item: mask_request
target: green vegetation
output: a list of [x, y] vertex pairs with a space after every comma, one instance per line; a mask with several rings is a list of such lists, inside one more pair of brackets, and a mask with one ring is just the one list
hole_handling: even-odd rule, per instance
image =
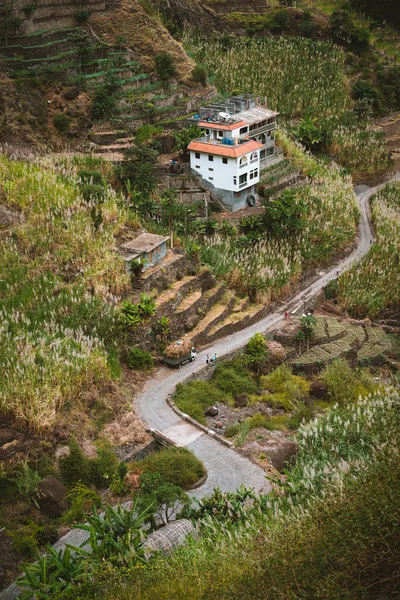
[[341, 276], [336, 294], [341, 304], [354, 315], [374, 318], [390, 307], [398, 305], [400, 297], [400, 183], [387, 184], [372, 200], [372, 215], [375, 228], [376, 239], [363, 262], [358, 266], [352, 268]]
[[[211, 237], [207, 238], [200, 251], [201, 260], [210, 266], [218, 277], [223, 277], [231, 287], [240, 293], [247, 293], [251, 299], [266, 302], [275, 299], [292, 284], [296, 282], [306, 268], [328, 259], [340, 249], [344, 249], [354, 237], [358, 212], [356, 208], [351, 180], [334, 166], [328, 166], [307, 154], [286, 135], [280, 131], [279, 143], [294, 166], [310, 177], [310, 183], [298, 187], [293, 191], [283, 193], [271, 203], [267, 201], [265, 215], [254, 217], [247, 234], [235, 237], [226, 236], [222, 228]], [[191, 234], [200, 241], [206, 233]]]
[[218, 389], [211, 383], [207, 381], [194, 381], [184, 384], [178, 384], [173, 398], [175, 403], [181, 411], [187, 414], [205, 425], [206, 421], [204, 414], [204, 410], [210, 406], [218, 402], [226, 402], [226, 396], [222, 391]]
[[151, 370], [154, 365], [154, 361], [152, 355], [148, 352], [137, 347], [130, 349], [128, 356], [127, 361], [128, 366], [132, 369], [143, 370]]
[[261, 377], [260, 384], [263, 392], [269, 392], [270, 395], [264, 396], [265, 400], [273, 406], [284, 408], [286, 410], [292, 410], [298, 408], [308, 394], [310, 387], [309, 383], [304, 379], [298, 375], [294, 375], [289, 367], [285, 365], [281, 365], [274, 371], [268, 375]]
[[63, 113], [57, 113], [53, 118], [53, 124], [56, 129], [61, 133], [65, 133], [69, 130], [70, 124], [71, 121], [69, 117]]
[[233, 597], [245, 600], [264, 596], [264, 591], [273, 589], [277, 598], [302, 597], [327, 597], [348, 600], [371, 600], [390, 597], [398, 585], [398, 559], [396, 551], [399, 541], [399, 482], [398, 441], [399, 437], [398, 394], [395, 390], [387, 390], [384, 395], [379, 394], [347, 407], [336, 407], [323, 416], [300, 427], [297, 437], [299, 452], [295, 465], [288, 470], [286, 483], [279, 483], [279, 489], [267, 496], [258, 497], [251, 492], [243, 489], [234, 494], [222, 494], [218, 491], [200, 503], [193, 516], [198, 522], [199, 539], [188, 543], [175, 554], [157, 557], [142, 569], [132, 568], [123, 575], [107, 566], [91, 581], [80, 582], [68, 598], [79, 596], [83, 600], [96, 597], [99, 589], [105, 599], [125, 600], [159, 598], [187, 598], [199, 600], [212, 591], [212, 599], [225, 600]]
[[174, 62], [174, 58], [169, 52], [163, 51], [155, 56], [155, 68], [157, 73], [161, 79], [165, 82], [175, 76], [177, 72]]
[[329, 392], [329, 397], [330, 401], [343, 405], [352, 401], [357, 401], [359, 397], [364, 397], [375, 390], [376, 386], [373, 381], [372, 377], [365, 371], [361, 370], [357, 371], [350, 367], [346, 360], [342, 359], [337, 359], [326, 367], [322, 377], [328, 386]]
[[[76, 399], [87, 385], [109, 380], [112, 375], [108, 358], [115, 355], [115, 309], [106, 301], [108, 294], [118, 294], [129, 286], [129, 278], [120, 259], [113, 250], [116, 231], [127, 218], [114, 193], [107, 188], [101, 208], [102, 228], [95, 231], [90, 206], [82, 201], [74, 169], [64, 164], [62, 177], [50, 163], [46, 171], [35, 164], [10, 161], [3, 155], [0, 159], [0, 177], [4, 194], [2, 203], [24, 215], [24, 222], [17, 221], [12, 231], [4, 235], [0, 243], [0, 270], [4, 275], [0, 284], [2, 327], [0, 334], [0, 368], [5, 375], [0, 381], [0, 409], [18, 424], [35, 431], [51, 429], [54, 425], [58, 412], [70, 402]], [[87, 295], [87, 289], [92, 289], [93, 294]]]
[[206, 473], [204, 466], [188, 449], [181, 447], [173, 447], [161, 450], [148, 456], [140, 461], [131, 464], [131, 468], [139, 468], [144, 474], [148, 472], [162, 474], [163, 479], [173, 485], [178, 486], [184, 489], [189, 489], [203, 477]]

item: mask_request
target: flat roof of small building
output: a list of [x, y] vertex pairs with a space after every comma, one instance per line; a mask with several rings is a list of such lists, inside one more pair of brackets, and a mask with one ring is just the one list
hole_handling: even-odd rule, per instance
[[247, 126], [249, 124], [248, 123], [244, 121], [240, 121], [233, 123], [222, 123], [210, 121], [205, 121], [203, 120], [198, 123], [199, 128], [200, 127], [215, 129], [228, 131], [236, 129], [243, 126]]
[[188, 149], [194, 151], [202, 152], [215, 155], [236, 158], [264, 147], [263, 144], [253, 140], [238, 145], [230, 146], [197, 141], [196, 140], [189, 143]]
[[244, 121], [245, 123], [250, 125], [256, 123], [265, 119], [271, 118], [278, 115], [279, 113], [266, 108], [260, 106], [256, 106], [256, 107], [243, 111], [237, 113], [231, 116], [231, 119], [235, 121], [235, 123]]
[[147, 233], [143, 233], [133, 240], [123, 244], [121, 247], [122, 250], [129, 251], [134, 251], [134, 253], [146, 253], [152, 250], [168, 240], [169, 238], [168, 236], [164, 236], [153, 234]]

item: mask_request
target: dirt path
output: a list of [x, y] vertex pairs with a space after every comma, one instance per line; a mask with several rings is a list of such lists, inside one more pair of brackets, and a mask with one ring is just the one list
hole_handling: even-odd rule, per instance
[[[235, 491], [241, 484], [266, 492], [270, 489], [263, 470], [231, 449], [222, 445], [193, 426], [185, 422], [176, 415], [166, 402], [167, 394], [173, 392], [176, 385], [204, 367], [206, 354], [211, 350], [204, 349], [198, 353], [195, 364], [191, 363], [179, 370], [172, 372], [165, 367], [161, 367], [147, 384], [139, 397], [134, 400], [135, 409], [147, 425], [163, 432], [180, 445], [189, 448], [204, 464], [209, 475], [205, 483], [189, 495], [202, 497], [211, 493], [214, 487], [219, 487], [224, 491]], [[250, 327], [222, 339], [212, 345], [212, 353], [216, 352], [219, 357], [244, 346], [255, 332], [264, 332], [273, 327], [281, 320], [284, 311], [298, 311], [317, 294], [321, 291], [326, 284], [337, 277], [337, 273], [348, 269], [366, 254], [373, 240], [370, 218], [369, 199], [383, 184], [372, 188], [361, 186], [356, 187], [357, 198], [361, 214], [357, 246], [350, 255], [334, 266], [319, 272], [314, 281], [285, 303], [280, 311], [272, 313]], [[77, 545], [83, 541], [82, 532], [73, 529], [54, 545], [59, 551], [68, 544]], [[21, 591], [13, 584], [0, 594], [0, 600], [14, 600]], [[392, 180], [400, 180], [399, 171]]]

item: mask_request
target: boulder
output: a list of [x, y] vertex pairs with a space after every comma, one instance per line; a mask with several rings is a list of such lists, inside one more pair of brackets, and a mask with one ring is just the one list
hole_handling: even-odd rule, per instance
[[66, 487], [57, 479], [51, 475], [47, 475], [44, 479], [40, 481], [37, 487], [38, 504], [41, 512], [48, 517], [55, 518], [59, 517], [64, 513], [67, 508], [66, 493]]
[[214, 417], [218, 415], [219, 413], [219, 411], [217, 407], [215, 406], [209, 406], [205, 411], [205, 415], [207, 416]]
[[262, 444], [263, 451], [268, 455], [273, 466], [277, 471], [282, 471], [283, 469], [296, 454], [298, 449], [297, 443], [286, 438], [270, 438]]
[[311, 383], [310, 388], [310, 396], [316, 399], [323, 399], [327, 397], [328, 393], [328, 386], [325, 382], [321, 381], [315, 381]]

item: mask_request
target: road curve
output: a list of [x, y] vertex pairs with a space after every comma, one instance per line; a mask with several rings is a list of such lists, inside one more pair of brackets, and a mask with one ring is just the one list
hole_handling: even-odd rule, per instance
[[[204, 367], [206, 354], [211, 351], [205, 349], [198, 353], [196, 361], [176, 371], [171, 371], [165, 367], [161, 367], [147, 384], [141, 395], [134, 399], [134, 408], [148, 426], [163, 432], [180, 445], [189, 448], [204, 464], [208, 473], [207, 480], [202, 486], [191, 492], [192, 496], [203, 497], [211, 493], [214, 487], [219, 487], [224, 491], [234, 491], [242, 484], [260, 491], [268, 492], [269, 488], [264, 471], [231, 449], [222, 445], [193, 426], [183, 421], [170, 407], [166, 401], [167, 395], [173, 391], [176, 385], [186, 379], [190, 373], [195, 373]], [[256, 323], [213, 344], [212, 349], [220, 357], [229, 352], [243, 347], [256, 332], [265, 332], [276, 325], [282, 318], [282, 313], [287, 310], [292, 311], [298, 310], [309, 301], [330, 281], [336, 278], [338, 271], [342, 272], [349, 268], [366, 254], [373, 240], [370, 218], [369, 198], [379, 189], [389, 182], [373, 188], [361, 186], [355, 190], [361, 215], [359, 226], [357, 246], [350, 255], [331, 268], [319, 272], [314, 281], [287, 301], [280, 310], [269, 315]], [[85, 539], [82, 531], [72, 530], [57, 541], [54, 546], [58, 551], [68, 544], [78, 545]], [[14, 600], [21, 591], [14, 583], [0, 593], [0, 600]], [[400, 173], [397, 174], [392, 180], [398, 180]]]
[[[165, 367], [161, 367], [152, 379], [148, 381], [143, 391], [134, 401], [135, 410], [147, 425], [162, 432], [180, 445], [189, 448], [204, 464], [208, 473], [207, 481], [191, 493], [199, 498], [210, 493], [214, 487], [218, 486], [224, 491], [234, 491], [242, 484], [260, 491], [268, 491], [269, 485], [265, 478], [265, 473], [258, 467], [229, 448], [223, 446], [193, 426], [186, 423], [173, 411], [166, 401], [167, 395], [173, 392], [176, 385], [186, 379], [191, 373], [195, 373], [204, 367], [206, 355], [211, 349], [204, 349], [198, 353], [195, 363], [190, 363], [179, 370], [172, 372]], [[257, 331], [263, 333], [272, 328], [281, 320], [283, 311], [298, 311], [325, 287], [327, 283], [349, 268], [367, 253], [373, 241], [373, 235], [370, 222], [370, 213], [369, 198], [386, 183], [372, 188], [361, 186], [355, 188], [360, 214], [360, 220], [356, 247], [349, 255], [334, 266], [318, 272], [314, 281], [296, 294], [283, 305], [281, 310], [272, 313], [256, 323], [240, 331], [213, 343], [211, 351], [220, 357], [227, 353], [244, 346]]]

